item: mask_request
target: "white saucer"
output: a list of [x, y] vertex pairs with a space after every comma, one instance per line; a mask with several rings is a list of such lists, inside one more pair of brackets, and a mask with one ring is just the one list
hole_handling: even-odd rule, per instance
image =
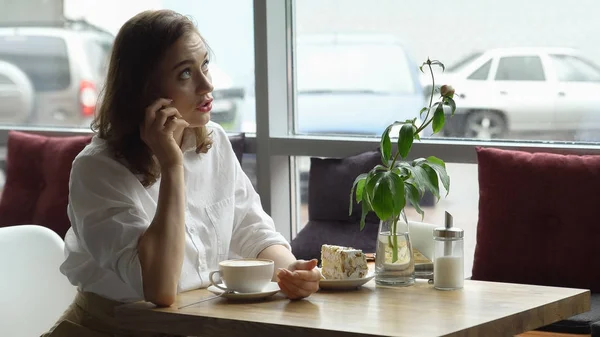
[[320, 280], [319, 285], [320, 289], [335, 290], [345, 290], [354, 289], [359, 287], [363, 285], [375, 277], [375, 275], [372, 271], [363, 278], [356, 279], [336, 280], [328, 280], [324, 279]]
[[[228, 299], [243, 300], [249, 300], [262, 299], [273, 295], [280, 291], [280, 289], [277, 282], [270, 282], [261, 292], [251, 293], [240, 293], [236, 292], [232, 293], [226, 293], [221, 296]], [[214, 294], [219, 295], [224, 291], [212, 285], [206, 289]], [[224, 286], [221, 283], [220, 286]]]

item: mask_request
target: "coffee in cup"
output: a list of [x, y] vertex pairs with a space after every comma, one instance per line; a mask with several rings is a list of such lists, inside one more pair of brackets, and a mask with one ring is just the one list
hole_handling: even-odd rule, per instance
[[[272, 281], [274, 270], [274, 261], [263, 259], [236, 259], [232, 260], [226, 260], [219, 263], [219, 270], [210, 273], [209, 278], [212, 285], [225, 291], [233, 291], [241, 293], [251, 293], [260, 292]], [[214, 279], [214, 275], [219, 275], [223, 281], [224, 287], [218, 284]]]

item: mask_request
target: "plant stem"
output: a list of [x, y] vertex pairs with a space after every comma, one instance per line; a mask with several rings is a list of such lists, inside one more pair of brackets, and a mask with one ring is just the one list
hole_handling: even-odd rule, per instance
[[429, 121], [427, 121], [432, 107], [434, 92], [435, 94], [435, 80], [431, 65], [432, 64], [428, 63], [428, 67], [431, 75], [432, 81], [432, 92], [431, 92], [429, 105], [425, 119], [426, 123], [423, 124], [417, 129], [416, 134], [418, 134], [423, 130], [431, 123], [433, 119]]
[[396, 233], [395, 232], [393, 237], [394, 247], [392, 259], [392, 263], [395, 263], [398, 259], [398, 237]]
[[427, 127], [427, 126], [434, 120], [432, 119], [430, 120], [426, 123], [421, 126], [423, 127], [421, 127], [417, 130], [418, 131], [414, 133], [418, 134], [419, 133]]
[[[424, 123], [418, 128], [417, 129], [415, 133], [417, 135], [427, 127], [434, 120], [432, 119], [428, 121], [429, 116], [432, 106], [433, 102], [433, 98], [435, 91], [435, 80], [432, 69], [431, 64], [428, 64], [429, 69], [432, 79], [432, 91], [430, 97], [429, 107], [425, 118], [425, 123]], [[389, 167], [390, 172], [393, 169], [399, 155], [399, 151], [397, 151], [393, 159], [392, 163]]]
[[397, 235], [396, 230], [397, 232], [397, 222], [399, 221], [399, 217], [398, 216], [394, 216], [393, 218], [392, 216], [391, 234], [391, 238], [393, 242], [391, 243], [392, 253], [392, 263], [395, 263], [398, 259], [398, 242]]
[[[392, 250], [392, 263], [395, 263], [398, 259], [398, 245], [397, 224], [400, 218], [399, 214], [398, 216], [392, 216], [390, 228], [390, 235], [388, 238], [388, 245]], [[432, 88], [429, 105], [425, 119], [425, 122], [419, 127], [417, 129], [415, 133], [417, 135], [427, 127], [434, 119], [428, 120], [432, 107], [433, 101], [433, 97], [435, 93], [435, 79], [432, 68], [431, 63], [429, 60], [427, 64], [431, 75], [432, 81]], [[391, 165], [387, 169], [391, 171], [394, 167], [399, 155], [399, 150], [395, 154]]]
[[396, 162], [399, 155], [399, 151], [397, 151], [392, 162], [392, 163], [389, 168], [390, 172], [394, 167], [395, 163]]
[[432, 64], [428, 63], [428, 66], [432, 80], [432, 91], [430, 97], [429, 109], [428, 112], [427, 117], [428, 117], [430, 110], [432, 106], [434, 93], [435, 93], [435, 80], [431, 65]]

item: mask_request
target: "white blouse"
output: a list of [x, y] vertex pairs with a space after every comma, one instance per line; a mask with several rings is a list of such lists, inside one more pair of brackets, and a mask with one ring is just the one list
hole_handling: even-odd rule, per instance
[[[160, 181], [145, 189], [136, 176], [112, 156], [102, 139], [94, 137], [91, 143], [75, 158], [71, 172], [68, 211], [71, 227], [65, 237], [65, 261], [59, 269], [82, 291], [92, 292], [113, 300], [128, 302], [144, 300], [141, 269], [137, 247], [138, 239], [148, 227], [154, 217], [157, 205]], [[219, 261], [234, 257], [256, 257], [263, 249], [276, 244], [291, 248], [285, 238], [275, 231], [273, 220], [263, 210], [258, 196], [235, 156], [224, 130], [217, 124], [210, 122], [207, 127], [212, 132], [213, 146], [206, 154], [195, 154], [195, 136], [192, 130], [186, 130], [183, 139], [186, 203], [185, 207], [186, 235], [183, 265], [177, 291], [184, 291], [209, 286], [208, 272], [217, 270]]]

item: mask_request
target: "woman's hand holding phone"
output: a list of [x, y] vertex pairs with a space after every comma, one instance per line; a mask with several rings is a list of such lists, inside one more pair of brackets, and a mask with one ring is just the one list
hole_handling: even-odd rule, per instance
[[145, 113], [145, 119], [143, 123], [140, 127], [140, 134], [142, 139], [150, 148], [157, 159], [162, 169], [166, 169], [183, 163], [183, 155], [180, 146], [174, 135], [180, 133], [189, 125], [182, 117], [176, 108], [169, 106], [172, 102], [172, 100], [160, 98], [147, 107]]

